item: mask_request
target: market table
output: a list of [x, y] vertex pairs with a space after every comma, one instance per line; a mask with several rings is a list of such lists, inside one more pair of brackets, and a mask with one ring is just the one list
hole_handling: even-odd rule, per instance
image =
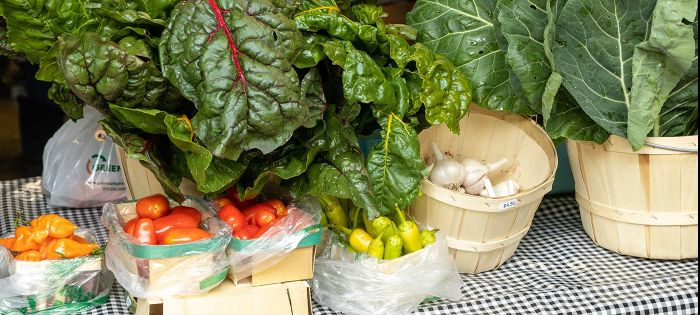
[[[580, 313], [602, 312], [607, 313], [696, 313], [698, 305], [698, 259], [681, 261], [657, 261], [619, 255], [596, 246], [585, 233], [581, 225], [576, 202], [572, 195], [545, 198], [535, 217], [530, 231], [523, 239], [515, 255], [497, 270], [476, 275], [461, 275], [464, 282], [462, 289], [463, 299], [458, 301], [437, 300], [420, 306], [418, 314], [446, 314], [469, 313], [483, 314]], [[78, 225], [94, 229], [104, 245], [108, 232], [100, 224], [101, 208], [69, 209], [49, 209], [41, 192], [40, 177], [0, 181], [0, 235], [11, 231], [16, 212], [23, 209], [25, 218], [32, 218], [50, 212], [59, 214], [73, 221]], [[108, 303], [85, 314], [127, 314], [124, 291], [115, 281]], [[331, 309], [313, 302], [313, 314], [334, 314]]]

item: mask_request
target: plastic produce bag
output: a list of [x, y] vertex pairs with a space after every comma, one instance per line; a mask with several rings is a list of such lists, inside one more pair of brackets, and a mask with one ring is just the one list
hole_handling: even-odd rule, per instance
[[[0, 314], [72, 314], [90, 309], [96, 306], [106, 303], [114, 280], [112, 274], [103, 269], [103, 255], [98, 255], [81, 257], [70, 259], [35, 261], [16, 261], [6, 248], [0, 246]], [[94, 232], [84, 228], [79, 228], [74, 233], [92, 242], [96, 242]]]
[[[283, 259], [292, 251], [298, 247], [316, 245], [320, 239], [313, 240], [314, 234], [319, 234], [321, 230], [320, 220], [322, 211], [317, 200], [311, 197], [305, 197], [299, 201], [290, 203], [287, 206], [289, 213], [258, 238], [250, 240], [240, 240], [233, 238], [227, 251], [233, 276], [235, 281], [241, 280], [250, 276], [255, 272], [261, 272], [274, 265]], [[309, 239], [312, 243], [306, 244]]]
[[102, 117], [96, 109], [86, 106], [84, 110], [84, 117], [75, 122], [69, 121], [62, 126], [46, 144], [43, 153], [42, 190], [50, 206], [65, 207], [86, 207], [101, 206], [108, 202], [126, 199], [126, 192], [116, 151], [111, 140], [97, 141], [94, 137], [96, 131], [99, 127], [99, 121]]
[[314, 298], [320, 303], [346, 314], [407, 314], [415, 311], [423, 300], [435, 296], [457, 301], [462, 298], [461, 288], [463, 284], [453, 259], [449, 254], [445, 237], [438, 232], [436, 242], [420, 250], [392, 260], [379, 260], [366, 254], [350, 253], [333, 232], [324, 229], [323, 239], [316, 257], [314, 277], [311, 281]]
[[[137, 216], [134, 202], [117, 204], [109, 203], [103, 207], [102, 223], [109, 230], [109, 239], [105, 252], [107, 268], [113, 272], [118, 282], [135, 298], [161, 298], [175, 296], [201, 294], [213, 289], [226, 278], [228, 270], [228, 262], [225, 251], [231, 239], [231, 229], [226, 223], [216, 218], [201, 200], [189, 197], [182, 204], [199, 210], [202, 215], [202, 223], [200, 227], [212, 234], [211, 238], [194, 242], [172, 245], [140, 245], [133, 236], [125, 233], [123, 227], [126, 222]], [[171, 202], [171, 206], [178, 205]]]

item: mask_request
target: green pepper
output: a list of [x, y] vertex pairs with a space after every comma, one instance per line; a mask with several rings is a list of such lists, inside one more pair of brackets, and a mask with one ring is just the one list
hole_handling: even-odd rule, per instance
[[424, 230], [420, 232], [421, 243], [423, 247], [425, 247], [436, 242], [436, 233], [439, 229], [435, 229], [433, 230]]
[[[373, 220], [372, 221], [372, 226], [374, 231], [386, 231], [383, 236], [383, 241], [387, 242], [386, 241], [389, 237], [396, 234], [394, 228], [390, 228], [395, 224], [387, 217], [381, 216]], [[389, 229], [386, 228], [389, 227]]]
[[401, 238], [403, 242], [403, 248], [407, 254], [422, 249], [422, 245], [421, 240], [419, 229], [416, 224], [412, 221], [406, 220], [405, 215], [402, 210], [396, 207], [397, 218], [399, 222], [398, 228], [398, 234]]
[[373, 239], [367, 232], [361, 229], [357, 228], [352, 230], [346, 227], [339, 226], [335, 225], [331, 225], [330, 227], [347, 235], [348, 242], [353, 250], [360, 252], [367, 253], [369, 246]]
[[398, 235], [391, 235], [387, 240], [385, 246], [383, 259], [388, 260], [397, 258], [402, 255], [402, 251], [403, 243], [401, 239]]
[[341, 226], [347, 228], [349, 227], [348, 222], [348, 218], [346, 212], [340, 204], [339, 200], [335, 197], [327, 195], [322, 195], [318, 198], [320, 204], [326, 215], [328, 221], [332, 224], [337, 226]]
[[364, 224], [362, 223], [361, 216], [361, 209], [358, 207], [352, 207], [349, 213], [350, 223], [351, 227], [353, 228], [364, 227]]
[[382, 237], [386, 231], [391, 229], [391, 226], [386, 226], [379, 235], [370, 242], [367, 253], [372, 256], [377, 258], [378, 259], [382, 259], [384, 255], [385, 247]]
[[365, 229], [368, 233], [374, 237], [377, 235], [377, 231], [373, 228], [372, 222], [373, 221], [368, 218], [368, 213], [366, 209], [362, 209], [362, 218]]

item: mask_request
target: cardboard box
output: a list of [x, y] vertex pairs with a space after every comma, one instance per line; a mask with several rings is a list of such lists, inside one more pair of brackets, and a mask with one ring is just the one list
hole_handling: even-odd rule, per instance
[[[257, 269], [253, 268], [251, 276], [244, 279], [236, 279], [236, 266], [230, 266], [229, 271], [229, 277], [236, 285], [243, 280], [245, 280], [253, 286], [257, 286], [294, 281], [307, 280], [313, 278], [316, 244], [320, 243], [322, 232], [319, 224], [318, 231], [309, 235], [300, 241], [299, 247], [292, 251], [280, 261], [267, 268], [262, 269]], [[251, 241], [244, 241], [233, 239], [227, 251], [230, 255], [234, 254], [231, 251], [244, 249]]]
[[313, 278], [313, 269], [316, 245], [313, 246], [303, 247], [295, 249], [279, 262], [264, 270], [253, 270], [253, 274], [249, 277], [244, 279], [236, 279], [233, 268], [229, 268], [229, 278], [237, 285], [242, 282], [249, 283], [253, 286], [257, 286], [294, 281], [307, 280]]
[[131, 307], [131, 311], [138, 315], [157, 315], [168, 314], [191, 315], [215, 315], [219, 314], [238, 315], [260, 315], [264, 314], [287, 315], [311, 315], [311, 300], [310, 289], [307, 283], [303, 281], [299, 281], [259, 286], [254, 286], [248, 281], [240, 281], [236, 287], [232, 281], [226, 280], [218, 287], [203, 295], [169, 298], [157, 300], [140, 299], [136, 300], [127, 297], [127, 302]]

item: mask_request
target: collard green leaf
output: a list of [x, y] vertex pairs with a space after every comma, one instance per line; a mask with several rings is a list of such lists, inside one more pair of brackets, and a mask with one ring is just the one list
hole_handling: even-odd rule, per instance
[[[632, 87], [628, 112], [627, 129], [627, 136], [633, 149], [637, 150], [644, 145], [646, 137], [658, 122], [659, 116], [662, 106], [675, 86], [691, 67], [693, 58], [697, 55], [696, 43], [693, 33], [693, 25], [684, 25], [683, 20], [690, 21], [695, 20], [697, 1], [689, 0], [659, 0], [654, 10], [649, 38], [635, 47], [632, 66]], [[659, 136], [658, 126], [652, 135]]]
[[366, 167], [370, 177], [370, 182], [383, 214], [390, 213], [397, 206], [401, 208], [407, 207], [420, 193], [419, 185], [421, 181], [428, 173], [420, 155], [420, 147], [416, 132], [397, 115], [389, 113], [380, 118], [381, 132], [382, 141], [370, 149], [367, 158]]
[[501, 30], [508, 42], [505, 58], [512, 70], [518, 78], [524, 94], [529, 102], [537, 112], [540, 112], [542, 94], [551, 72], [551, 67], [546, 56], [544, 45], [545, 28], [548, 22], [547, 4], [549, 0], [513, 0], [509, 1], [500, 1], [498, 5], [499, 14], [498, 19], [501, 24]]
[[212, 1], [197, 0], [182, 2], [174, 9], [162, 37], [159, 52], [164, 73], [183, 95], [197, 105], [199, 110], [192, 120], [196, 134], [215, 156], [235, 160], [245, 151], [255, 149], [268, 153], [285, 143], [296, 129], [307, 121], [308, 110], [302, 98], [299, 79], [291, 64], [297, 56], [302, 38], [294, 23], [284, 14], [289, 10], [283, 1], [253, 0], [245, 2], [226, 0]]
[[204, 147], [195, 142], [191, 125], [186, 117], [179, 117], [157, 109], [137, 109], [110, 105], [110, 109], [117, 119], [128, 126], [145, 131], [150, 134], [157, 134], [166, 135], [172, 144], [184, 153], [189, 171], [193, 178], [199, 191], [206, 193], [218, 192], [232, 186], [244, 172], [245, 166], [238, 162], [216, 158]]
[[546, 56], [551, 72], [545, 85], [541, 100], [542, 106], [543, 125], [547, 126], [553, 107], [553, 103], [562, 83], [563, 79], [557, 71], [555, 62], [552, 50], [555, 39], [556, 27], [556, 23], [560, 13], [564, 6], [566, 0], [549, 0], [546, 5], [547, 19], [547, 23], [544, 29], [543, 40], [543, 45], [544, 55]]
[[48, 92], [48, 97], [55, 103], [59, 105], [59, 106], [69, 118], [75, 121], [83, 117], [83, 109], [84, 103], [69, 89], [65, 86], [57, 83], [53, 83], [50, 88]]
[[519, 87], [512, 86], [518, 81], [512, 80], [509, 67], [505, 59], [505, 51], [499, 47], [499, 42], [503, 36], [499, 30], [497, 1], [485, 0], [464, 1], [460, 0], [418, 0], [413, 9], [407, 16], [407, 23], [418, 30], [418, 41], [426, 45], [433, 51], [446, 57], [464, 73], [468, 75], [470, 80], [474, 85], [475, 102], [484, 107], [495, 110], [504, 110], [522, 114], [534, 114], [527, 101], [518, 92]]
[[[692, 65], [690, 69], [673, 90], [662, 107], [659, 119], [659, 136], [665, 137], [693, 135], [697, 133], [698, 127], [698, 64], [697, 53], [692, 61]], [[697, 23], [695, 26], [697, 31]]]
[[65, 77], [66, 83], [71, 90], [83, 101], [90, 106], [105, 109], [108, 102], [113, 102], [120, 106], [131, 107], [141, 106], [146, 108], [159, 106], [159, 100], [168, 90], [169, 84], [156, 67], [152, 61], [144, 61], [136, 56], [130, 55], [112, 42], [104, 40], [94, 33], [80, 34], [59, 39], [58, 65]]
[[556, 95], [550, 117], [545, 125], [545, 129], [552, 139], [567, 138], [572, 140], [591, 141], [601, 144], [608, 139], [609, 133], [589, 117], [586, 114], [578, 105], [575, 100], [564, 87]]
[[557, 41], [553, 50], [557, 71], [563, 76], [563, 84], [576, 100], [585, 113], [606, 130], [615, 135], [626, 136], [627, 111], [630, 104], [630, 91], [632, 87], [632, 59], [635, 46], [647, 38], [655, 0], [605, 2], [590, 0], [570, 0], [564, 7], [557, 23]]

